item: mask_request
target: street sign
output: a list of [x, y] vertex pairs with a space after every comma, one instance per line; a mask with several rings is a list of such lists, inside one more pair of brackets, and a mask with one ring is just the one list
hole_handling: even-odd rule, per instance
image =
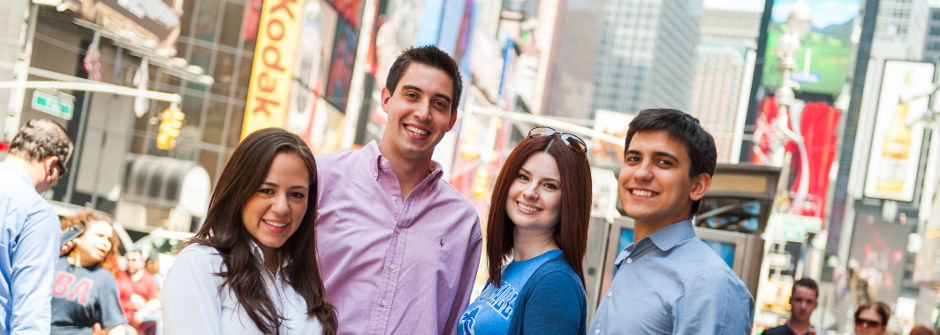
[[783, 240], [798, 242], [806, 242], [806, 233], [817, 233], [821, 231], [822, 224], [822, 220], [817, 217], [799, 215], [787, 213], [775, 213], [770, 216], [771, 225], [775, 227], [776, 237]]
[[66, 120], [71, 120], [73, 116], [74, 103], [74, 96], [60, 92], [57, 94], [52, 94], [38, 90], [34, 90], [31, 105], [33, 109], [47, 113]]

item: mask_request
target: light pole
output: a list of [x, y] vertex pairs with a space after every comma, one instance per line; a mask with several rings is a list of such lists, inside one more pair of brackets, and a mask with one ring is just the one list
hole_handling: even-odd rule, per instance
[[[809, 168], [807, 151], [801, 135], [790, 130], [790, 123], [789, 112], [795, 100], [794, 89], [799, 89], [799, 84], [791, 79], [791, 74], [796, 68], [796, 56], [801, 50], [801, 40], [809, 33], [812, 15], [808, 4], [802, 0], [796, 0], [792, 7], [786, 25], [786, 30], [777, 44], [776, 51], [780, 61], [779, 69], [782, 73], [782, 84], [775, 92], [775, 100], [779, 107], [779, 111], [774, 126], [785, 139], [792, 141], [798, 146], [801, 166], [800, 178], [797, 191], [797, 195], [793, 202], [794, 205], [802, 206], [808, 193]], [[774, 163], [781, 166], [784, 164], [784, 150], [782, 146], [785, 141], [780, 141], [781, 145], [774, 153]]]

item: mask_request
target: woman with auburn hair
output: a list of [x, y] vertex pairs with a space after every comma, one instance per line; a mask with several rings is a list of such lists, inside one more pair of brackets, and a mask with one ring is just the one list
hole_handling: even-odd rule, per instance
[[193, 239], [186, 243], [165, 278], [162, 298], [166, 334], [336, 334], [337, 327], [334, 307], [326, 301], [317, 261], [314, 224], [316, 208], [316, 168], [314, 158], [308, 146], [297, 136], [282, 129], [268, 128], [251, 133], [236, 148], [223, 169], [213, 193], [204, 223]]
[[510, 155], [500, 171], [492, 196], [487, 225], [486, 251], [489, 265], [489, 279], [480, 296], [465, 309], [458, 322], [458, 334], [585, 334], [586, 305], [582, 261], [586, 252], [587, 236], [591, 205], [591, 178], [585, 142], [573, 134], [559, 132], [547, 127], [538, 127], [529, 131], [528, 137], [519, 143]]
[[104, 214], [83, 210], [60, 220], [63, 232], [76, 225], [82, 232], [73, 239], [72, 248], [68, 253], [60, 257], [57, 263], [57, 272], [53, 286], [51, 334], [68, 334], [91, 333], [124, 334], [123, 325], [127, 323], [120, 305], [118, 287], [114, 277], [110, 271], [102, 267], [104, 260], [115, 251], [118, 244], [110, 218]]

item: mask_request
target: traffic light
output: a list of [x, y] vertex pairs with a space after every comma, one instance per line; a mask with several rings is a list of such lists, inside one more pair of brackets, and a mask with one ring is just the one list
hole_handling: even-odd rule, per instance
[[177, 107], [169, 107], [162, 112], [162, 120], [160, 124], [156, 141], [157, 149], [166, 150], [172, 149], [175, 145], [177, 136], [179, 137], [183, 119], [185, 118], [185, 114]]

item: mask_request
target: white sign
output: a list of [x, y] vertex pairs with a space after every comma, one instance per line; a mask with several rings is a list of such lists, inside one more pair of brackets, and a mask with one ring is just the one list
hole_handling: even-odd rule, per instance
[[928, 97], [923, 97], [909, 102], [901, 101], [901, 96], [917, 90], [932, 83], [934, 76], [934, 64], [928, 63], [888, 60], [885, 64], [882, 79], [881, 91], [877, 107], [873, 137], [863, 195], [867, 197], [909, 202], [913, 200], [915, 184], [918, 170], [924, 128], [921, 124], [907, 125], [905, 121], [909, 114], [920, 114], [928, 108]]

